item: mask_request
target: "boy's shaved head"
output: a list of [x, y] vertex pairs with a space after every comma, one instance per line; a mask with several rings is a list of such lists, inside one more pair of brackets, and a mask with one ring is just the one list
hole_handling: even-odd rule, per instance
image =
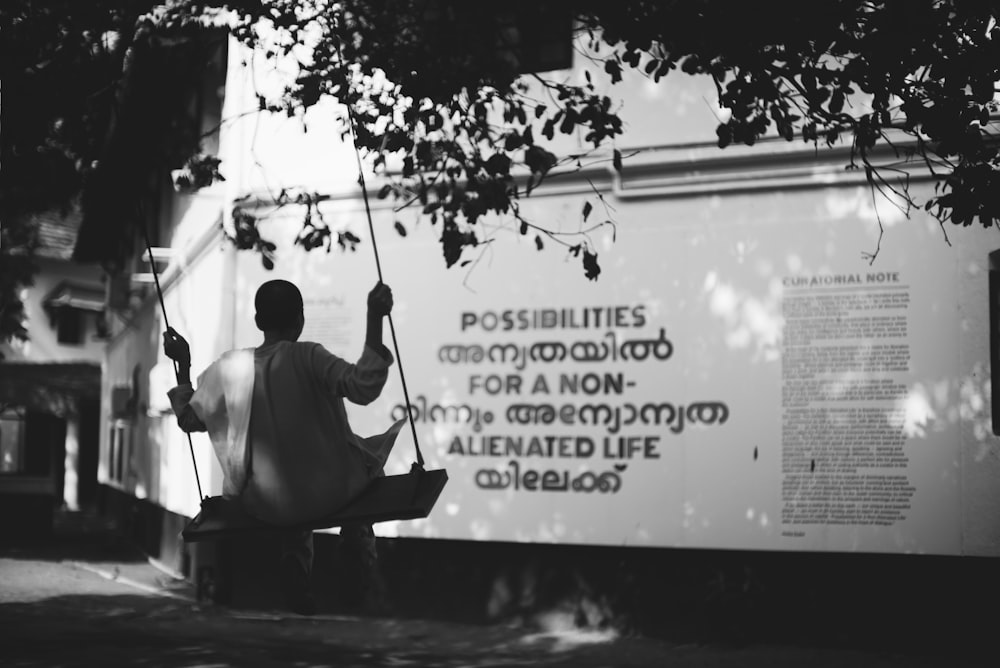
[[255, 320], [258, 328], [262, 331], [287, 329], [298, 327], [303, 319], [303, 300], [300, 291], [293, 283], [279, 279], [264, 282], [258, 289], [255, 298], [255, 307], [256, 311]]

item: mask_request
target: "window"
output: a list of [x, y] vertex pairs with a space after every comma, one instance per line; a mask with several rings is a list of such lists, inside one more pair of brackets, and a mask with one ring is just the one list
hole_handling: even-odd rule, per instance
[[42, 301], [49, 318], [50, 324], [56, 332], [58, 343], [65, 345], [82, 345], [93, 328], [90, 324], [93, 317], [103, 314], [105, 298], [104, 289], [95, 285], [63, 281], [56, 286]]
[[80, 310], [69, 307], [58, 308], [56, 318], [57, 340], [59, 344], [75, 345], [79, 345], [83, 343], [84, 326], [83, 314]]
[[0, 474], [11, 473], [20, 473], [24, 471], [25, 463], [25, 438], [24, 417], [22, 412], [11, 408], [4, 408], [0, 413]]
[[131, 430], [127, 421], [118, 419], [112, 422], [110, 432], [108, 458], [108, 475], [111, 480], [119, 483], [122, 481], [126, 454], [125, 451], [131, 436]]
[[65, 455], [66, 423], [65, 419], [48, 413], [28, 410], [20, 406], [0, 406], [0, 475], [6, 474], [45, 477], [53, 475], [62, 465]]

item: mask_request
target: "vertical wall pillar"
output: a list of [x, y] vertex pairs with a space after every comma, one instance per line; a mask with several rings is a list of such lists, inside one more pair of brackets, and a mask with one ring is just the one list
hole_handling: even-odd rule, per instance
[[991, 374], [991, 406], [992, 428], [994, 435], [1000, 436], [1000, 250], [989, 253], [988, 259], [989, 272], [989, 337]]
[[64, 466], [64, 475], [62, 495], [66, 508], [71, 511], [79, 510], [79, 500], [78, 496], [79, 484], [79, 414], [72, 414], [67, 416], [66, 425]]

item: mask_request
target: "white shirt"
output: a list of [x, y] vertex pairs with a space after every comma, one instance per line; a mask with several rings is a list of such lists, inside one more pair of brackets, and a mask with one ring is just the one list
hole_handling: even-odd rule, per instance
[[377, 398], [384, 387], [392, 357], [388, 350], [380, 354], [367, 345], [355, 365], [335, 356], [318, 343], [280, 341], [269, 345], [226, 353], [200, 376], [196, 392], [188, 385], [175, 387], [169, 394], [180, 426], [188, 431], [207, 429], [224, 473], [223, 494], [240, 497], [247, 513], [276, 526], [303, 523], [334, 513], [363, 491], [373, 477], [379, 475], [402, 423], [398, 422], [385, 433], [365, 440], [352, 432], [343, 400], [365, 405]]

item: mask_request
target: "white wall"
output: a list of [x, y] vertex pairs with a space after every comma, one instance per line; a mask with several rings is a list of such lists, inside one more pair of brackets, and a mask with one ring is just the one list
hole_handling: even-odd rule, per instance
[[[164, 319], [154, 292], [149, 288], [143, 306], [134, 314], [131, 323], [108, 344], [102, 397], [109, 398], [114, 387], [125, 387], [138, 394], [138, 411], [134, 420], [129, 421], [132, 438], [125, 454], [126, 465], [121, 480], [113, 479], [108, 469], [110, 430], [113, 422], [108, 400], [102, 403], [101, 461], [99, 467], [99, 479], [143, 498], [147, 498], [174, 512], [193, 516], [197, 511], [200, 499], [187, 437], [177, 427], [165, 393], [176, 384], [172, 364], [162, 351]], [[232, 328], [233, 250], [222, 245], [218, 237], [209, 236], [201, 245], [175, 257], [176, 265], [167, 270], [163, 287], [168, 323], [191, 342], [194, 377], [219, 355], [233, 346]], [[193, 434], [192, 442], [203, 494], [221, 493], [221, 475], [206, 434]]]
[[[83, 313], [81, 344], [59, 344], [57, 328], [44, 309], [44, 298], [62, 282], [67, 281], [78, 285], [91, 286], [97, 292], [101, 292], [101, 271], [96, 267], [38, 257], [39, 272], [35, 275], [33, 284], [22, 291], [29, 340], [25, 341], [13, 341], [0, 345], [6, 362], [50, 363], [86, 362], [100, 364], [104, 355], [105, 339], [99, 338], [95, 318], [103, 315], [89, 312]], [[64, 416], [67, 425], [64, 488], [58, 491], [70, 509], [78, 508], [77, 489], [78, 482], [77, 469], [79, 449], [79, 416], [71, 412]]]
[[[530, 238], [501, 234], [474, 268], [445, 270], [437, 252], [436, 232], [425, 225], [403, 241], [391, 233], [379, 239], [384, 271], [396, 297], [395, 321], [411, 394], [417, 406], [467, 406], [492, 423], [418, 416], [418, 434], [429, 465], [447, 467], [451, 479], [432, 517], [382, 528], [382, 532], [445, 538], [720, 548], [996, 555], [1000, 550], [994, 519], [1000, 509], [998, 444], [990, 431], [986, 254], [996, 246], [990, 233], [979, 230], [956, 230], [948, 247], [935, 220], [920, 215], [901, 220], [884, 204], [878, 208], [887, 230], [878, 260], [871, 266], [861, 255], [874, 249], [879, 229], [867, 189], [848, 186], [669, 199], [613, 200], [618, 240], [596, 233], [604, 272], [595, 284], [583, 279], [579, 261], [553, 245], [537, 253]], [[899, 503], [910, 506], [884, 525], [875, 524], [876, 510], [855, 508], [865, 524], [782, 522], [782, 510], [795, 496], [784, 492], [785, 426], [791, 422], [782, 393], [796, 381], [782, 371], [786, 322], [782, 306], [796, 295], [782, 280], [813, 276], [858, 276], [862, 284], [838, 292], [866, 299], [868, 276], [898, 274], [892, 286], [908, 300], [902, 311], [870, 307], [870, 315], [903, 315], [907, 333], [878, 339], [845, 335], [819, 343], [854, 347], [886, 343], [904, 346], [911, 360], [894, 372], [826, 371], [825, 384], [845, 392], [868, 380], [890, 380], [896, 389], [879, 399], [810, 402], [811, 408], [876, 408], [877, 421], [901, 421], [868, 429], [862, 445], [874, 451], [873, 437], [897, 441], [898, 468], [857, 466], [858, 458], [830, 459], [829, 435], [815, 434], [807, 450], [827, 482], [850, 488], [838, 467], [848, 467], [884, 493], [890, 485], [871, 476], [890, 475], [911, 489]], [[301, 285], [306, 300], [308, 337], [349, 358], [360, 352], [365, 294], [376, 278], [369, 247], [353, 254], [307, 255], [285, 244], [275, 273], [265, 273], [252, 255], [239, 256], [239, 274], [246, 279], [237, 298], [237, 344], [252, 345], [260, 335], [252, 328], [252, 291], [260, 280], [281, 276]], [[513, 424], [506, 413], [512, 403], [639, 405], [664, 400], [678, 405], [718, 401], [730, 408], [726, 424], [688, 426], [677, 434], [667, 426], [624, 426], [612, 436], [650, 438], [651, 452], [623, 461], [600, 451], [589, 457], [483, 454], [483, 437], [583, 437], [601, 445], [610, 428], [581, 423]], [[447, 361], [448, 346], [595, 342], [657, 339], [661, 328], [674, 347], [670, 360], [512, 364]], [[610, 474], [618, 463], [620, 489], [601, 492], [530, 491], [511, 483], [512, 460], [520, 471]], [[506, 331], [462, 324], [464, 313], [573, 308], [578, 326]], [[394, 376], [380, 401], [351, 413], [359, 434], [377, 433], [400, 411], [401, 387]], [[561, 376], [590, 372], [624, 374], [626, 390], [589, 394], [559, 388]], [[641, 326], [581, 326], [582, 309], [642, 306], [646, 323]], [[572, 221], [586, 192], [531, 200], [528, 214], [540, 219]], [[401, 438], [389, 467], [404, 472], [413, 458], [409, 434]], [[484, 489], [480, 484], [495, 472], [507, 480], [501, 489]], [[363, 211], [345, 206], [338, 215], [362, 222]], [[494, 394], [488, 387], [490, 375], [512, 384]], [[291, 231], [275, 222], [269, 233], [286, 240]], [[384, 230], [391, 214], [382, 208], [375, 213]]]
[[[778, 142], [720, 152], [710, 146], [716, 125], [710, 88], [701, 81], [674, 76], [656, 88], [633, 80], [622, 91], [629, 132], [619, 147], [667, 146], [634, 159], [644, 165], [641, 178], [598, 170], [588, 174], [607, 199], [615, 225], [591, 234], [604, 271], [597, 282], [585, 281], [579, 259], [548, 238], [542, 253], [498, 219], [495, 241], [466, 255], [475, 264], [445, 271], [435, 230], [408, 211], [399, 214], [412, 232], [404, 241], [390, 229], [394, 216], [382, 205], [375, 212], [386, 279], [397, 295], [394, 316], [413, 400], [492, 415], [489, 424], [423, 416], [417, 430], [429, 464], [448, 468], [451, 479], [433, 515], [426, 520], [381, 526], [380, 533], [446, 538], [722, 548], [1000, 555], [1000, 451], [990, 428], [987, 253], [997, 247], [994, 236], [979, 229], [949, 230], [950, 247], [936, 222], [918, 213], [907, 221], [842, 169], [843, 154], [826, 153], [793, 169], [782, 158], [810, 148]], [[262, 279], [282, 277], [297, 281], [306, 297], [307, 333], [347, 358], [360, 352], [365, 294], [376, 279], [351, 150], [328, 123], [332, 110], [320, 107], [301, 120], [247, 116], [225, 126], [220, 147], [226, 181], [206, 193], [220, 203], [186, 207], [174, 243], [183, 250], [166, 289], [170, 322], [193, 342], [195, 375], [227, 347], [254, 345], [260, 338], [252, 323], [252, 294]], [[212, 232], [231, 200], [253, 190], [276, 192], [283, 187], [302, 187], [336, 195], [323, 209], [332, 220], [349, 225], [364, 240], [357, 253], [304, 254], [290, 246], [302, 214], [290, 208], [264, 226], [265, 236], [282, 242], [276, 271], [266, 272], [253, 252], [235, 255]], [[562, 419], [525, 426], [507, 417], [511, 403], [571, 405], [598, 401], [609, 404], [724, 402], [727, 421], [672, 430], [669, 425], [631, 425], [617, 429]], [[659, 341], [662, 336], [674, 346], [669, 359], [526, 363], [521, 369], [499, 362], [449, 362], [446, 347]], [[167, 417], [150, 416], [145, 428], [152, 443], [137, 475], [146, 494], [178, 513], [195, 510], [186, 443]], [[795, 374], [820, 359], [813, 348], [835, 345], [851, 351], [852, 360], [813, 369], [812, 387], [841, 394], [803, 400], [806, 409], [870, 408], [871, 428], [856, 430], [842, 420], [798, 443], [789, 389], [804, 387]], [[643, 313], [639, 322], [508, 331], [463, 325], [463, 314], [544, 309], [603, 310], [620, 306]], [[111, 345], [108, 383], [125, 382], [136, 359], [154, 370], [149, 392], [159, 396], [170, 379], [157, 348], [162, 325], [148, 302], [146, 315]], [[818, 498], [821, 483], [877, 496], [893, 485], [874, 475], [894, 475], [898, 485], [890, 520], [877, 525], [876, 498], [851, 505], [863, 524], [787, 514]], [[590, 184], [568, 177], [559, 190], [543, 188], [523, 204], [526, 215], [563, 231], [580, 229], [580, 210]], [[587, 457], [474, 453], [488, 436], [589, 438], [600, 450]], [[880, 337], [839, 335], [793, 350], [789, 341], [815, 319], [832, 329], [840, 319], [899, 316], [907, 329]], [[238, 46], [232, 48], [224, 117], [233, 118], [258, 104]], [[367, 435], [385, 426], [403, 399], [395, 377], [378, 403], [351, 413], [357, 432]], [[611, 487], [589, 491], [526, 490], [523, 475], [528, 468], [590, 482], [604, 473]], [[560, 388], [561, 376], [592, 372], [622, 376], [626, 387], [587, 395]], [[604, 437], [636, 437], [647, 448], [622, 461], [603, 449]], [[873, 433], [896, 458], [894, 467], [860, 465], [862, 451], [875, 451]], [[813, 292], [793, 281], [828, 276], [859, 278], [830, 292]], [[871, 345], [897, 345], [896, 368], [879, 369]], [[408, 469], [413, 446], [405, 435], [393, 456], [390, 473]], [[751, 155], [762, 159], [753, 168], [732, 161], [708, 170], [706, 161]], [[833, 458], [833, 432], [856, 440], [854, 449]], [[883, 381], [887, 392], [854, 401], [849, 392]], [[879, 218], [887, 228], [878, 259], [871, 267], [862, 255], [876, 248]], [[214, 469], [204, 438], [194, 440], [201, 471]], [[491, 375], [515, 380], [495, 394], [485, 388]], [[905, 306], [888, 307], [872, 295], [904, 295]], [[203, 481], [207, 493], [219, 489], [217, 466]], [[867, 285], [877, 274], [894, 275], [890, 288]], [[839, 316], [819, 310], [819, 303], [838, 304]]]
[[60, 344], [57, 339], [57, 332], [44, 309], [43, 300], [60, 282], [67, 281], [92, 286], [98, 291], [102, 290], [100, 270], [96, 267], [55, 260], [38, 259], [39, 271], [35, 277], [34, 284], [24, 290], [23, 295], [29, 340], [24, 342], [15, 341], [2, 347], [8, 361], [53, 362], [77, 362], [81, 361], [100, 362], [103, 353], [104, 341], [98, 337], [92, 314], [85, 314], [85, 327], [84, 342], [80, 345]]

